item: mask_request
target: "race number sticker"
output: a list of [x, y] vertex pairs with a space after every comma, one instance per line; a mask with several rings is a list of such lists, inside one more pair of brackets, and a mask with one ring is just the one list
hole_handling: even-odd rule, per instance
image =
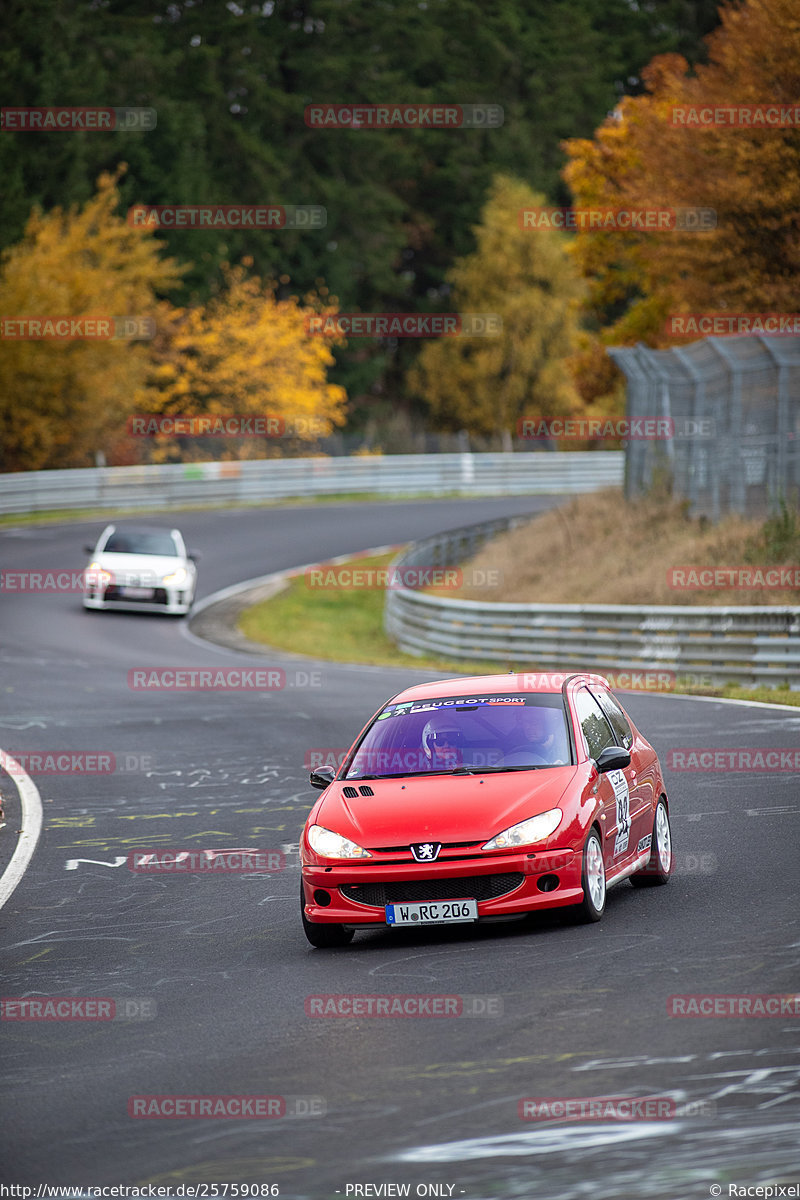
[[614, 848], [614, 857], [618, 856], [627, 850], [631, 825], [629, 811], [629, 788], [623, 770], [609, 772], [609, 778], [615, 793], [616, 803], [617, 833]]

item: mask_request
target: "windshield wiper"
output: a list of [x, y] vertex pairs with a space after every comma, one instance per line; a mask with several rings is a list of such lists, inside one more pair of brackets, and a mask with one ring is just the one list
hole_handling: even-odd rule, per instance
[[441, 773], [453, 775], [513, 772], [544, 769], [551, 764], [537, 764], [531, 765], [489, 766], [484, 767], [476, 766], [462, 766], [446, 772]]

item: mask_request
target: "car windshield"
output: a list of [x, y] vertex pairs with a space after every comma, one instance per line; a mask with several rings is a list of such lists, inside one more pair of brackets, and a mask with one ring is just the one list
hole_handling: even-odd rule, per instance
[[103, 549], [105, 553], [156, 555], [174, 557], [179, 555], [178, 547], [171, 533], [167, 531], [157, 530], [116, 530], [109, 537]]
[[388, 704], [374, 719], [343, 778], [358, 779], [431, 773], [495, 772], [561, 766], [571, 761], [564, 703], [560, 694], [518, 693], [512, 696], [445, 697], [429, 700]]

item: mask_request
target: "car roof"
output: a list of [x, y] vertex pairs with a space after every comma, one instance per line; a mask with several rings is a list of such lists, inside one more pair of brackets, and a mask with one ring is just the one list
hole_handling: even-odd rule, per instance
[[[491, 675], [451, 678], [430, 683], [415, 685], [402, 691], [392, 698], [394, 702], [423, 700], [437, 697], [510, 694], [522, 692], [560, 693], [564, 682], [568, 679], [587, 679], [586, 674], [567, 671], [563, 672], [550, 672], [542, 670], [525, 671]], [[597, 675], [591, 675], [592, 680], [609, 686], [606, 680]]]

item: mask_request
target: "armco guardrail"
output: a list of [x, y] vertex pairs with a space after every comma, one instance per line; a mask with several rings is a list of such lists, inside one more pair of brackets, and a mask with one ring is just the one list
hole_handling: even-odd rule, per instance
[[[500, 603], [442, 598], [402, 588], [387, 591], [384, 620], [385, 629], [403, 651], [417, 655], [433, 653], [454, 659], [500, 662], [515, 669], [582, 669], [613, 673], [670, 672], [677, 678], [698, 677], [711, 683], [739, 682], [747, 686], [788, 683], [793, 689], [800, 689], [800, 607], [775, 607], [646, 606]], [[447, 533], [414, 544], [394, 559], [393, 567], [421, 565], [456, 566], [511, 522], [498, 521]]]
[[26, 472], [0, 475], [0, 514], [92, 508], [163, 508], [222, 503], [256, 503], [260, 501], [345, 493], [403, 494], [408, 492], [505, 494], [586, 492], [609, 486], [622, 486], [624, 475], [624, 451], [585, 452], [483, 453], [296, 458]]

